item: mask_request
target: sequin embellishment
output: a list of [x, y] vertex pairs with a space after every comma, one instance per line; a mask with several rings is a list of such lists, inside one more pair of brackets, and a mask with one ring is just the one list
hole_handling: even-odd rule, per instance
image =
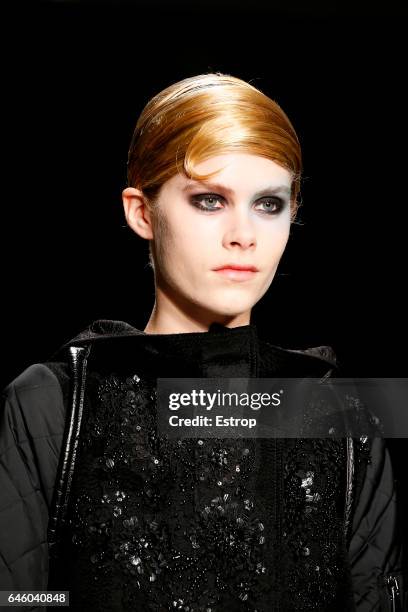
[[74, 479], [69, 518], [72, 536], [74, 584], [72, 598], [85, 609], [98, 603], [98, 610], [181, 610], [191, 612], [218, 612], [225, 610], [270, 611], [267, 593], [271, 585], [266, 549], [269, 534], [265, 526], [268, 522], [265, 508], [257, 501], [252, 484], [260, 467], [257, 463], [256, 441], [240, 439], [191, 439], [169, 440], [157, 435], [155, 393], [154, 385], [136, 375], [123, 377], [92, 374], [89, 378], [80, 454]]

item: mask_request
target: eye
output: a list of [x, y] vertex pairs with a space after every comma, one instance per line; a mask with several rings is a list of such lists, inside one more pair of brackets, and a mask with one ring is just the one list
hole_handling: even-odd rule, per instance
[[[198, 209], [209, 212], [220, 210], [223, 206], [216, 206], [217, 202], [221, 203], [225, 200], [223, 197], [214, 193], [210, 193], [206, 194], [198, 194], [191, 197], [191, 203]], [[256, 208], [260, 205], [265, 208], [257, 209], [267, 215], [277, 215], [285, 206], [286, 202], [280, 197], [266, 197], [256, 203]]]
[[[192, 204], [201, 210], [208, 211], [219, 210], [220, 208], [213, 205], [217, 202], [222, 202], [220, 201], [224, 199], [222, 197], [216, 194], [200, 194], [192, 196], [191, 200]], [[208, 207], [205, 202], [209, 204]]]
[[279, 213], [283, 209], [285, 205], [285, 201], [278, 197], [271, 197], [262, 199], [259, 203], [265, 206], [264, 210], [262, 211], [266, 214], [275, 215]]

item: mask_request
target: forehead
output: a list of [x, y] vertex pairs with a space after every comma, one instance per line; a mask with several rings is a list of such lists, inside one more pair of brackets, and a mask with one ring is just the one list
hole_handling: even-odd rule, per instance
[[217, 172], [211, 178], [203, 180], [192, 179], [180, 173], [174, 177], [175, 186], [184, 192], [187, 192], [198, 187], [222, 189], [232, 195], [236, 193], [249, 193], [268, 190], [286, 195], [290, 195], [292, 176], [290, 172], [272, 160], [259, 156], [240, 153], [232, 153], [211, 157], [195, 165], [193, 170], [200, 175], [205, 175]]

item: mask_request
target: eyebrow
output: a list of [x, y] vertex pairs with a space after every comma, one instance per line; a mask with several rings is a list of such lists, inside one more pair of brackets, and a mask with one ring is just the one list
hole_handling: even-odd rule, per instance
[[[190, 190], [195, 187], [203, 187], [210, 190], [215, 191], [224, 191], [231, 195], [235, 193], [233, 189], [225, 185], [214, 183], [197, 181], [193, 181], [188, 183], [183, 187], [182, 191], [186, 192]], [[286, 185], [272, 185], [266, 187], [259, 191], [255, 193], [255, 198], [261, 197], [266, 195], [283, 193], [282, 194], [291, 195], [291, 189]]]

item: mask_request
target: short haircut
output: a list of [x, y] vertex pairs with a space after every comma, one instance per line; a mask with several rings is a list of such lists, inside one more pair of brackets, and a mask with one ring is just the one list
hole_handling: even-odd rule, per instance
[[238, 152], [257, 155], [270, 159], [289, 171], [292, 176], [291, 199], [291, 219], [295, 218], [299, 203], [300, 184], [302, 168], [301, 148], [294, 128], [288, 117], [277, 103], [248, 82], [232, 76], [220, 73], [208, 73], [187, 78], [171, 85], [150, 99], [139, 116], [130, 145], [128, 157], [128, 185], [140, 189], [152, 207], [163, 184], [179, 172], [194, 180], [207, 180], [215, 174], [199, 175], [193, 171], [195, 165], [213, 156]]

